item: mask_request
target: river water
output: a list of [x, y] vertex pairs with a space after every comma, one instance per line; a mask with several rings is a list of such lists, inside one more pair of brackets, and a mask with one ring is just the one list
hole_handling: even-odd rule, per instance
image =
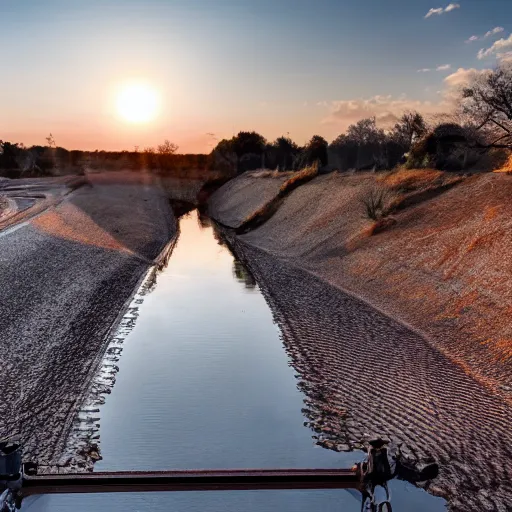
[[[304, 397], [297, 387], [297, 382], [270, 310], [256, 284], [226, 246], [220, 244], [212, 228], [201, 223], [195, 211], [180, 219], [180, 235], [168, 265], [157, 277], [156, 285], [140, 306], [137, 322], [124, 342], [116, 383], [100, 412], [100, 446], [103, 459], [95, 465], [95, 470], [151, 470], [205, 468], [237, 468], [348, 467], [363, 457], [362, 452], [338, 453], [315, 446], [312, 430], [304, 426]], [[40, 496], [26, 500], [22, 510], [45, 511], [123, 511], [228, 512], [295, 511], [360, 511], [359, 493], [342, 490], [328, 491], [254, 491]], [[444, 502], [408, 484], [392, 482], [394, 511], [444, 511]]]

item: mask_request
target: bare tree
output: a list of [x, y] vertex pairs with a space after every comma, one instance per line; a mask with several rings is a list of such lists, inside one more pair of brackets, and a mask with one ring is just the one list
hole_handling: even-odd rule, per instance
[[423, 117], [420, 113], [413, 111], [405, 112], [395, 125], [393, 129], [394, 135], [399, 143], [403, 145], [406, 150], [409, 150], [414, 142], [426, 134], [427, 130], [427, 125]]
[[462, 91], [461, 105], [463, 113], [468, 115], [472, 118], [476, 130], [482, 133], [486, 142], [478, 146], [486, 148], [500, 148], [512, 150], [512, 65], [502, 65], [490, 73], [479, 75]]
[[49, 148], [55, 148], [56, 146], [55, 140], [52, 134], [52, 133], [48, 134], [50, 135], [45, 138], [47, 142]]
[[178, 151], [179, 147], [179, 146], [174, 143], [173, 143], [166, 139], [163, 144], [158, 145], [157, 148], [159, 154], [164, 155], [170, 155], [174, 154]]

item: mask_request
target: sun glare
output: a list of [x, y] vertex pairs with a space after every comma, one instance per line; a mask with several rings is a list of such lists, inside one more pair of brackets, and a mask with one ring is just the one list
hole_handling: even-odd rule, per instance
[[123, 87], [117, 97], [117, 111], [121, 118], [130, 123], [146, 123], [153, 120], [158, 115], [159, 99], [157, 91], [151, 86], [144, 84], [132, 84]]

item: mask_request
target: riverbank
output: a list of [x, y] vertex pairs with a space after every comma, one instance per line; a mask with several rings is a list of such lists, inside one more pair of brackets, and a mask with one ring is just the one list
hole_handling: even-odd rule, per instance
[[[397, 211], [392, 215], [394, 225], [372, 236], [373, 222], [366, 218], [361, 200], [377, 180], [374, 173], [351, 175], [334, 173], [316, 178], [291, 193], [272, 217], [259, 228], [240, 237], [243, 241], [308, 270], [334, 286], [359, 296], [390, 315], [423, 333], [435, 347], [474, 377], [512, 403], [512, 326], [509, 321], [512, 304], [512, 212], [509, 207], [512, 190], [512, 180], [509, 176], [492, 174], [473, 176], [435, 197]], [[236, 228], [239, 220], [251, 214], [251, 203], [245, 203], [244, 199], [267, 195], [266, 178], [255, 180], [244, 175], [236, 180], [242, 183], [221, 188], [211, 199], [211, 213], [215, 219], [226, 226]], [[223, 203], [236, 206], [223, 213]], [[252, 186], [243, 187], [244, 182]]]
[[[0, 363], [4, 371], [0, 386], [0, 438], [19, 438], [25, 446], [25, 456], [43, 464], [52, 464], [58, 460], [73, 418], [81, 403], [108, 343], [108, 334], [147, 271], [152, 266], [162, 250], [176, 234], [176, 226], [168, 199], [163, 191], [150, 177], [134, 173], [108, 173], [88, 176], [88, 184], [62, 197], [59, 201], [0, 234], [0, 273], [2, 281], [0, 288]], [[25, 184], [21, 180], [15, 183], [19, 186]]]
[[[427, 487], [430, 492], [448, 499], [450, 510], [508, 510], [512, 505], [512, 480], [510, 418], [512, 413], [506, 386], [509, 382], [510, 360], [501, 355], [498, 361], [492, 343], [482, 345], [476, 335], [506, 337], [509, 327], [506, 312], [510, 304], [505, 286], [508, 271], [506, 247], [511, 239], [497, 234], [508, 226], [507, 200], [511, 184], [493, 176], [471, 177], [442, 194], [394, 214], [395, 226], [373, 237], [367, 233], [372, 223], [364, 218], [361, 197], [375, 181], [374, 173], [353, 176], [333, 174], [319, 177], [291, 193], [273, 216], [257, 229], [240, 237], [228, 232], [232, 244], [254, 274], [272, 308], [292, 362], [308, 399], [304, 411], [322, 446], [338, 450], [358, 449], [370, 433], [389, 436], [394, 444], [403, 443], [412, 458], [439, 461], [442, 475]], [[448, 322], [435, 309], [447, 310], [471, 292], [471, 300]], [[229, 212], [230, 218], [244, 218], [249, 214], [241, 197], [228, 199], [240, 209]], [[211, 200], [219, 205], [230, 191], [220, 189]], [[501, 302], [494, 306], [489, 300], [502, 291]], [[501, 314], [505, 315], [489, 331], [486, 326]], [[469, 248], [471, 241], [483, 239], [487, 243]], [[247, 193], [258, 196], [258, 184], [254, 185]], [[496, 307], [490, 318], [485, 317], [490, 307]], [[439, 257], [449, 255], [439, 269]], [[228, 217], [216, 216], [226, 226]]]

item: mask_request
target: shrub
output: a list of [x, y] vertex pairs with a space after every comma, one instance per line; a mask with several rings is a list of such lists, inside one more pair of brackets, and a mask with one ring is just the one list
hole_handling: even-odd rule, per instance
[[469, 129], [453, 123], [445, 123], [439, 125], [431, 132], [414, 144], [407, 158], [406, 167], [410, 169], [431, 167], [442, 170], [450, 170], [455, 171], [462, 170], [476, 163], [481, 156], [481, 152], [476, 146], [477, 141], [473, 132]]
[[390, 195], [386, 188], [374, 186], [369, 188], [368, 188], [361, 200], [364, 207], [366, 217], [372, 220], [376, 221], [388, 215], [389, 211]]

